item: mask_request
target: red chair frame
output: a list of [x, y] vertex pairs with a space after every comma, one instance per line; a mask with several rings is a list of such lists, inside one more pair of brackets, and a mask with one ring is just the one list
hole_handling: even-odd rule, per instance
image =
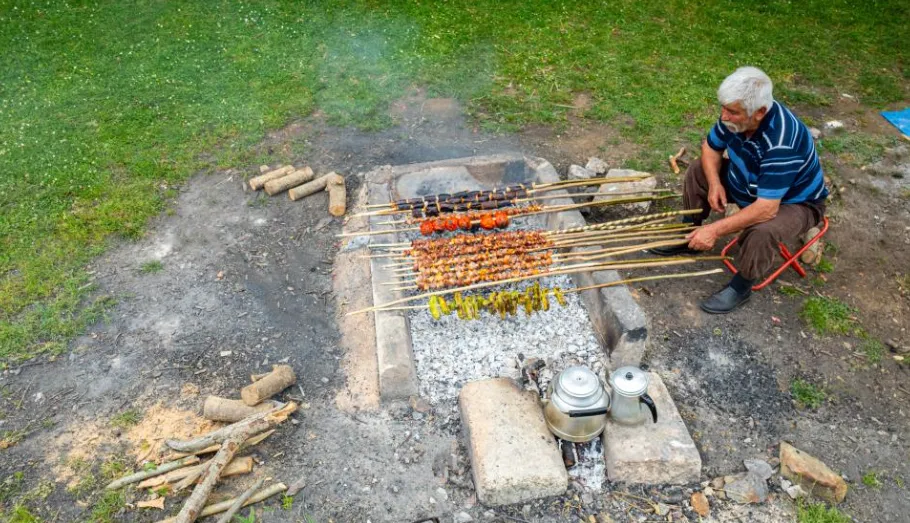
[[[768, 285], [778, 278], [788, 267], [792, 267], [801, 277], [806, 278], [806, 271], [798, 262], [799, 258], [807, 249], [818, 241], [821, 237], [825, 235], [829, 227], [829, 221], [827, 217], [823, 217], [822, 227], [819, 233], [805, 243], [797, 252], [792, 254], [782, 242], [779, 242], [779, 248], [785, 262], [768, 277], [760, 283], [751, 287], [755, 291], [760, 290]], [[733, 247], [738, 241], [739, 237], [737, 236], [726, 245], [721, 252], [721, 256], [726, 256], [729, 249]], [[730, 271], [734, 274], [738, 272], [736, 268], [730, 260], [724, 259], [723, 262]]]

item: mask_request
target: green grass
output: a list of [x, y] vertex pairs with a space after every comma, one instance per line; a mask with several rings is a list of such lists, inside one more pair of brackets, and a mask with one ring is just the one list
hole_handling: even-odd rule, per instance
[[159, 260], [154, 260], [143, 263], [140, 267], [140, 273], [145, 274], [149, 274], [156, 273], [162, 271], [164, 267], [163, 263]]
[[884, 346], [880, 341], [873, 339], [865, 339], [860, 347], [868, 362], [874, 364], [879, 363], [884, 355], [886, 350]]
[[[8, 519], [4, 520], [10, 523], [39, 523], [43, 520], [32, 514], [28, 508], [22, 505], [16, 505], [13, 509]], [[3, 516], [2, 512], [0, 512], [0, 516]]]
[[142, 417], [141, 412], [137, 409], [129, 409], [112, 417], [110, 422], [112, 426], [123, 429], [131, 427], [139, 423]]
[[791, 383], [791, 394], [796, 401], [798, 405], [804, 407], [812, 409], [817, 409], [823, 403], [827, 396], [824, 390], [820, 387], [806, 381], [798, 378]]
[[886, 149], [898, 145], [899, 141], [897, 137], [872, 134], [860, 131], [852, 130], [821, 139], [819, 143], [819, 152], [824, 153], [831, 153], [843, 161], [855, 167], [860, 167], [874, 163], [882, 159]]
[[821, 503], [812, 504], [800, 503], [797, 508], [797, 519], [798, 523], [852, 523], [851, 518], [843, 514], [835, 507], [827, 507]]
[[877, 475], [877, 471], [869, 471], [863, 475], [861, 480], [863, 484], [868, 487], [877, 489], [881, 487], [882, 484]]
[[819, 296], [815, 296], [807, 299], [800, 313], [800, 317], [819, 334], [848, 334], [856, 325], [856, 321], [853, 316], [855, 309], [837, 299]]
[[148, 220], [166, 208], [177, 186], [194, 172], [286, 161], [305, 152], [303, 143], [270, 155], [253, 148], [268, 131], [318, 109], [330, 123], [376, 129], [392, 124], [386, 108], [412, 85], [427, 86], [431, 95], [458, 97], [485, 129], [510, 130], [532, 122], [565, 126], [573, 95], [584, 90], [593, 100], [585, 117], [609, 123], [651, 152], [637, 159], [644, 167], [665, 169], [665, 158], [675, 141], [700, 136], [717, 116], [714, 97], [718, 82], [736, 66], [749, 63], [764, 67], [775, 80], [781, 100], [806, 107], [827, 105], [844, 91], [873, 106], [906, 100], [910, 91], [903, 31], [909, 8], [900, 0], [858, 3], [842, 0], [772, 1], [739, 5], [719, 0], [702, 3], [696, 11], [685, 0], [620, 0], [609, 5], [545, 0], [502, 2], [493, 0], [434, 2], [357, 0], [349, 2], [190, 2], [22, 3], [0, 0], [0, 237], [0, 359], [11, 362], [64, 349], [66, 341], [102, 317], [111, 299], [85, 300], [92, 287], [85, 265], [114, 239], [142, 237]]
[[116, 491], [105, 491], [97, 502], [93, 506], [89, 518], [90, 523], [111, 523], [115, 521], [114, 517], [118, 511], [125, 507], [126, 503], [125, 499], [125, 495], [121, 489]]
[[834, 272], [834, 262], [827, 258], [822, 258], [816, 266], [816, 270], [820, 273], [827, 274]]

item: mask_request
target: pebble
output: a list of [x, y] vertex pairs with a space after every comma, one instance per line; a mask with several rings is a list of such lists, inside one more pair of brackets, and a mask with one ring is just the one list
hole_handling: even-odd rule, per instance
[[658, 503], [656, 508], [656, 512], [658, 516], [663, 516], [667, 515], [670, 511], [670, 507], [667, 505], [663, 503]]
[[436, 489], [435, 493], [437, 497], [444, 501], [448, 500], [448, 495], [445, 489], [444, 489], [440, 487]]
[[462, 511], [454, 514], [454, 523], [468, 523], [474, 521], [473, 517], [465, 511]]

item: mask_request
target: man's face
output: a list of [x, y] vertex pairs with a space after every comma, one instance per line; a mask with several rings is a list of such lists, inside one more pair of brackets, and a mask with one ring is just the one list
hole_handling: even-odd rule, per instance
[[747, 112], [740, 102], [734, 102], [734, 103], [721, 106], [721, 121], [731, 132], [738, 133], [742, 133], [756, 130], [767, 110], [763, 108], [756, 111], [751, 117], [747, 115]]

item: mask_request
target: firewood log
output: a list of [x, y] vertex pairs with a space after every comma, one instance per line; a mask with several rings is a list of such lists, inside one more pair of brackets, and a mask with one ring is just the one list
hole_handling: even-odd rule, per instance
[[[276, 483], [261, 490], [252, 495], [247, 501], [243, 503], [243, 507], [263, 501], [268, 498], [287, 490], [287, 486], [282, 483]], [[221, 513], [229, 509], [236, 499], [231, 499], [211, 504], [206, 506], [199, 515], [199, 517], [205, 517]], [[156, 523], [175, 523], [176, 518], [167, 518]]]
[[250, 186], [253, 190], [260, 190], [268, 181], [282, 177], [293, 171], [294, 167], [291, 165], [286, 165], [252, 178], [249, 182]]
[[249, 406], [241, 400], [228, 399], [215, 396], [208, 396], [205, 401], [203, 407], [203, 417], [212, 421], [233, 422], [240, 421], [252, 415], [268, 411], [280, 406], [275, 403], [264, 402], [254, 406]]
[[268, 181], [264, 186], [265, 191], [268, 195], [273, 196], [294, 187], [296, 187], [313, 179], [314, 175], [313, 170], [308, 166], [292, 172], [280, 178]]
[[336, 174], [333, 178], [329, 179], [327, 185], [327, 190], [329, 193], [329, 213], [334, 216], [339, 217], [344, 215], [346, 210], [346, 191], [344, 178]]
[[263, 432], [286, 420], [289, 415], [296, 411], [298, 405], [292, 401], [279, 408], [263, 413], [257, 414], [239, 422], [235, 423], [188, 441], [166, 440], [165, 444], [170, 448], [179, 452], [190, 452], [199, 451], [213, 444], [224, 442], [228, 437], [249, 427], [253, 427], [251, 431], [253, 435]]
[[292, 368], [288, 365], [277, 365], [269, 375], [241, 389], [241, 395], [243, 402], [247, 405], [252, 406], [256, 405], [283, 390], [296, 382], [296, 376]]
[[288, 192], [290, 199], [295, 201], [299, 199], [321, 191], [325, 190], [327, 183], [335, 173], [333, 172], [292, 189]]
[[198, 517], [226, 465], [231, 461], [243, 442], [252, 434], [252, 426], [248, 425], [233, 433], [222, 443], [222, 447], [209, 462], [209, 466], [202, 474], [199, 483], [187, 500], [176, 518], [176, 523], [193, 523]]
[[[176, 482], [192, 476], [196, 476], [208, 466], [208, 460], [206, 462], [196, 465], [175, 470], [159, 476], [149, 478], [139, 483], [136, 487], [138, 489], [154, 488], [159, 486]], [[222, 471], [222, 477], [226, 477], [235, 475], [246, 474], [252, 471], [254, 464], [252, 457], [246, 456], [233, 459]]]

